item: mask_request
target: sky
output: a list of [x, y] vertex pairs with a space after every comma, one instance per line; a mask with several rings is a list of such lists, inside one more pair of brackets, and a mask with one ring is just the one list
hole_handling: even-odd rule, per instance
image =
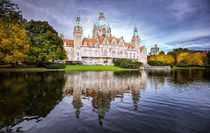
[[73, 28], [76, 22], [76, 17], [79, 11], [81, 19], [81, 23], [83, 30], [83, 37], [92, 36], [93, 25], [97, 22], [100, 10], [103, 10], [105, 19], [109, 24], [112, 30], [112, 36], [119, 37], [123, 36], [126, 42], [130, 42], [133, 35], [134, 27], [138, 28], [139, 35], [141, 39], [141, 46], [145, 45], [148, 50], [156, 44], [164, 51], [167, 52], [175, 48], [184, 48], [202, 50], [210, 50], [210, 0], [13, 0], [14, 3], [17, 3], [24, 17], [28, 20], [32, 20], [48, 21], [59, 34], [63, 33], [65, 39], [73, 39]]

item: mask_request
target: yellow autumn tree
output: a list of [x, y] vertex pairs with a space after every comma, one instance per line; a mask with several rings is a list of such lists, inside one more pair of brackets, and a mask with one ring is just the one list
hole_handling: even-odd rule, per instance
[[189, 65], [200, 66], [204, 66], [207, 62], [207, 52], [186, 52], [179, 54], [177, 57], [177, 61], [178, 65], [180, 63], [185, 63]]
[[25, 29], [24, 27], [18, 24], [7, 23], [3, 21], [0, 21], [0, 60], [4, 62], [11, 63], [20, 63], [24, 61], [27, 57], [27, 55], [29, 51], [30, 44], [26, 34]]
[[173, 56], [172, 55], [158, 54], [160, 55], [155, 55], [150, 57], [148, 60], [148, 61], [152, 61], [164, 63], [171, 64], [175, 63], [175, 60]]
[[199, 52], [195, 53], [193, 53], [191, 57], [191, 58], [188, 59], [187, 63], [190, 65], [199, 66], [203, 66], [203, 62]]
[[165, 55], [165, 59], [166, 63], [170, 63], [169, 64], [173, 63], [174, 64], [175, 63], [175, 59], [174, 58], [172, 55]]
[[188, 59], [190, 55], [190, 53], [186, 52], [182, 53], [181, 52], [178, 56], [177, 54], [177, 62], [178, 64], [182, 62], [188, 62]]

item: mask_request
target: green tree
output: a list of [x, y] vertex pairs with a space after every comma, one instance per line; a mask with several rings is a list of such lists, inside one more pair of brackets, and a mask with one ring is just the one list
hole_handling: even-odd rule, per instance
[[0, 3], [0, 20], [2, 20], [4, 22], [16, 24], [20, 24], [21, 25], [26, 24], [26, 20], [22, 17], [21, 12], [19, 9], [18, 5], [14, 3], [10, 0], [1, 0]]
[[165, 55], [165, 53], [166, 52], [162, 51], [158, 54], [161, 55]]
[[41, 21], [33, 21], [33, 20], [29, 22], [26, 29], [27, 29], [27, 33], [29, 37], [32, 44], [31, 46], [29, 55], [27, 59], [27, 62], [31, 63], [42, 64], [46, 63], [50, 61], [58, 60], [62, 60], [66, 58], [66, 53], [63, 46], [63, 40], [59, 37], [57, 32], [54, 30], [52, 26], [47, 23], [49, 22]]

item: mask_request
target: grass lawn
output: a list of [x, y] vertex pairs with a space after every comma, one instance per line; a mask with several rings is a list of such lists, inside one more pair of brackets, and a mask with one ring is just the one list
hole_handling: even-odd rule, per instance
[[172, 70], [173, 69], [205, 69], [205, 67], [181, 67], [173, 66]]
[[97, 71], [104, 70], [129, 70], [127, 69], [121, 68], [111, 65], [106, 66], [100, 65], [66, 65], [66, 68], [64, 69], [48, 69], [44, 67], [28, 66], [21, 66], [11, 67], [11, 65], [0, 65], [0, 71], [63, 71], [74, 70], [81, 71], [79, 70], [86, 71], [90, 70], [94, 71], [93, 70]]
[[65, 71], [66, 70], [127, 70], [122, 68], [121, 68], [111, 65], [104, 66], [102, 65], [66, 65]]

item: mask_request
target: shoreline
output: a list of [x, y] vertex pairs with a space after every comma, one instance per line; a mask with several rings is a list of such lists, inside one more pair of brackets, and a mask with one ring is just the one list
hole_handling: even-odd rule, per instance
[[202, 70], [200, 69], [205, 70], [209, 68], [199, 67], [178, 67], [174, 66], [170, 69], [128, 69], [117, 67], [112, 65], [108, 66], [98, 65], [66, 65], [66, 68], [64, 69], [48, 69], [44, 67], [30, 66], [18, 66], [13, 68], [11, 67], [2, 67], [0, 64], [0, 72], [32, 72], [36, 72], [53, 71], [85, 71], [132, 71], [149, 70], [193, 70]]

